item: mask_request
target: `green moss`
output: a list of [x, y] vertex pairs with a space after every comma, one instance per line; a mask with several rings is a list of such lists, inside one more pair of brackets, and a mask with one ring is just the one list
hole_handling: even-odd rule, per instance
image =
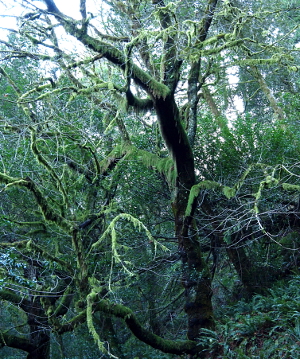
[[207, 189], [208, 190], [217, 190], [224, 191], [224, 188], [226, 188], [226, 195], [223, 191], [223, 193], [227, 196], [232, 189], [228, 187], [224, 187], [224, 186], [217, 182], [207, 180], [199, 183], [193, 186], [190, 191], [188, 202], [185, 213], [185, 216], [190, 216], [192, 211], [192, 207], [201, 190]]
[[[21, 96], [20, 97], [18, 101], [20, 103], [24, 101], [25, 101], [26, 97], [27, 97], [33, 93], [38, 92], [40, 92], [46, 89], [51, 88], [52, 88], [52, 85], [50, 84], [43, 84], [45, 85], [38, 86], [25, 93]], [[58, 91], [62, 91], [59, 89], [55, 90]], [[50, 94], [50, 91], [49, 93], [46, 94]], [[31, 102], [31, 99], [30, 100]]]
[[88, 329], [98, 347], [101, 352], [107, 354], [107, 351], [104, 345], [104, 342], [101, 341], [99, 336], [94, 326], [93, 319], [93, 304], [97, 297], [97, 293], [93, 291], [89, 294], [88, 293], [87, 299], [86, 320]]
[[158, 245], [162, 250], [166, 251], [169, 249], [163, 245], [153, 237], [147, 227], [138, 219], [127, 213], [121, 213], [116, 216], [110, 223], [100, 238], [92, 245], [91, 250], [95, 249], [103, 242], [106, 237], [111, 237], [111, 244], [112, 260], [111, 271], [113, 268], [114, 263], [119, 263], [122, 267], [125, 273], [129, 275], [129, 276], [133, 276], [135, 274], [129, 269], [130, 263], [129, 261], [125, 261], [121, 260], [119, 253], [119, 248], [126, 249], [127, 247], [118, 243], [117, 238], [117, 233], [115, 229], [116, 223], [120, 220], [126, 220], [132, 223], [134, 227], [140, 231], [144, 231], [150, 242], [154, 244], [154, 254], [155, 256]]
[[298, 72], [299, 68], [298, 66], [289, 66], [288, 69], [289, 71], [294, 72]]
[[18, 185], [22, 186], [26, 185], [27, 181], [19, 178], [15, 178], [7, 175], [8, 174], [2, 173], [0, 173], [0, 183], [2, 183], [8, 185]]
[[154, 78], [144, 71], [137, 66], [133, 65], [132, 68], [134, 75], [140, 80], [143, 85], [144, 89], [149, 93], [155, 98], [161, 98], [165, 99], [170, 93], [170, 89], [167, 86], [156, 80]]
[[146, 167], [154, 169], [165, 176], [167, 180], [170, 185], [175, 185], [176, 178], [177, 176], [177, 172], [175, 168], [175, 163], [171, 157], [162, 158], [152, 153], [132, 147], [129, 154], [129, 158], [130, 157], [136, 158], [143, 163]]
[[109, 300], [105, 300], [101, 299], [96, 305], [95, 310], [99, 310], [105, 313], [110, 314], [123, 319], [128, 327], [137, 338], [145, 343], [150, 345], [154, 348], [158, 349], [166, 353], [170, 353], [177, 354], [181, 355], [185, 353], [192, 353], [201, 352], [204, 348], [202, 344], [189, 340], [184, 341], [176, 340], [168, 340], [158, 336], [149, 331], [142, 326], [131, 309], [123, 305], [111, 302]]
[[279, 182], [280, 181], [272, 176], [268, 175], [265, 180], [264, 183], [266, 188], [270, 188], [275, 186], [278, 185]]
[[249, 59], [240, 60], [233, 63], [235, 64], [248, 66], [263, 65], [273, 65], [282, 63], [286, 63], [287, 59], [288, 61], [292, 61], [292, 58], [286, 58], [286, 54], [276, 54], [272, 56], [272, 57], [264, 59], [263, 58], [257, 59]]
[[300, 186], [298, 185], [294, 185], [287, 183], [283, 183], [282, 186], [283, 189], [287, 191], [294, 191], [292, 192], [298, 191], [299, 193], [300, 189]]
[[174, 187], [177, 175], [174, 161], [171, 157], [161, 158], [154, 154], [144, 150], [139, 149], [134, 146], [127, 143], [123, 144], [115, 147], [109, 154], [105, 159], [100, 162], [101, 173], [103, 173], [109, 168], [112, 163], [118, 159], [124, 158], [133, 160], [137, 160], [147, 167], [156, 170], [163, 175], [164, 175], [170, 185]]
[[235, 196], [236, 192], [236, 190], [237, 189], [226, 186], [224, 186], [222, 190], [224, 195], [229, 199]]

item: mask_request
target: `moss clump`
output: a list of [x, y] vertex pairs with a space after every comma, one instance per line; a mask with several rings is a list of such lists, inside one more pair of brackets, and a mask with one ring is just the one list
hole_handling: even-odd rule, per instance
[[283, 183], [282, 186], [283, 189], [287, 191], [291, 191], [295, 192], [296, 191], [300, 191], [300, 186], [298, 185], [294, 185], [287, 183]]
[[192, 206], [194, 202], [198, 196], [201, 190], [218, 190], [222, 192], [228, 199], [232, 198], [235, 194], [236, 190], [233, 186], [233, 188], [225, 186], [217, 182], [207, 180], [199, 183], [193, 186], [190, 191], [188, 202], [185, 213], [185, 217], [191, 215], [192, 207]]

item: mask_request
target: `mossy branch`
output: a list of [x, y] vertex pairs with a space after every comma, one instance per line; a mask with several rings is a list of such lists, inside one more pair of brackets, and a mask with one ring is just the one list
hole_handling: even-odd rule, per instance
[[3, 216], [2, 218], [7, 221], [13, 223], [14, 223], [20, 226], [40, 227], [42, 227], [42, 229], [46, 231], [47, 228], [46, 227], [45, 223], [42, 221], [22, 221], [22, 222], [6, 217]]
[[[174, 340], [170, 340], [159, 337], [143, 327], [136, 317], [133, 311], [129, 308], [123, 305], [107, 300], [97, 297], [97, 299], [94, 294], [89, 298], [94, 304], [92, 308], [94, 313], [98, 311], [115, 316], [115, 317], [123, 319], [127, 326], [136, 337], [143, 342], [153, 347], [166, 353], [176, 354], [193, 353], [200, 352], [206, 348], [194, 341], [186, 340], [187, 341]], [[75, 327], [87, 320], [87, 310], [85, 309], [77, 315], [64, 324], [57, 330], [59, 334], [74, 330]]]
[[106, 175], [109, 170], [125, 156], [129, 149], [129, 148], [126, 143], [123, 145], [118, 145], [99, 163], [100, 167], [100, 174], [102, 175]]
[[154, 244], [154, 250], [155, 256], [158, 246], [165, 251], [169, 249], [160, 243], [152, 236], [150, 232], [144, 224], [139, 220], [131, 215], [127, 213], [121, 213], [114, 218], [110, 223], [107, 228], [97, 242], [92, 245], [91, 250], [92, 251], [99, 247], [105, 238], [111, 236], [111, 250], [112, 252], [111, 267], [112, 270], [114, 263], [119, 263], [122, 267], [125, 273], [132, 277], [134, 274], [128, 267], [129, 261], [123, 261], [119, 253], [119, 248], [127, 249], [128, 247], [119, 244], [117, 240], [116, 225], [119, 220], [126, 220], [132, 223], [134, 227], [138, 229], [138, 231], [145, 231], [146, 235], [150, 242]]
[[287, 183], [282, 183], [282, 188], [287, 191], [294, 192], [300, 192], [300, 185], [294, 185]]
[[37, 160], [39, 164], [40, 164], [49, 172], [51, 177], [53, 178], [56, 183], [59, 190], [62, 195], [63, 199], [63, 203], [65, 206], [68, 202], [68, 199], [67, 194], [61, 181], [52, 167], [41, 153], [38, 148], [37, 145], [36, 133], [34, 129], [32, 127], [31, 130], [31, 149]]
[[285, 66], [289, 68], [291, 67], [294, 61], [294, 59], [290, 56], [285, 55], [287, 54], [276, 54], [269, 58], [251, 58], [235, 61], [230, 64], [230, 65], [235, 66], [233, 65], [247, 66], [268, 65], [280, 65]]
[[132, 145], [129, 151], [127, 157], [135, 159], [143, 163], [146, 167], [151, 168], [157, 170], [160, 174], [164, 175], [170, 185], [174, 186], [176, 181], [177, 173], [175, 164], [172, 158], [168, 157], [162, 158], [154, 154], [144, 150], [139, 149], [133, 146]]
[[[266, 174], [266, 178], [260, 184], [260, 188], [257, 193], [252, 195], [259, 200], [261, 189], [265, 186], [269, 184], [271, 180], [270, 178], [274, 179], [274, 175], [270, 176], [266, 173], [266, 169], [270, 169], [270, 167], [264, 164], [258, 163], [249, 166], [244, 172], [240, 179], [236, 183], [235, 185], [231, 187], [223, 185], [217, 182], [205, 180], [193, 186], [190, 191], [188, 202], [185, 213], [185, 216], [190, 216], [194, 202], [197, 198], [201, 190], [207, 189], [208, 190], [217, 190], [223, 194], [227, 199], [233, 198], [243, 185], [246, 178], [253, 169], [258, 168], [262, 169]], [[273, 170], [273, 174], [278, 167], [276, 165]]]
[[27, 337], [22, 337], [13, 335], [9, 333], [1, 332], [0, 333], [0, 347], [5, 346], [25, 351], [26, 352], [33, 352], [35, 348], [35, 347]]
[[0, 242], [0, 247], [3, 248], [15, 248], [25, 250], [26, 252], [30, 252], [34, 251], [38, 253], [42, 254], [43, 258], [47, 259], [58, 264], [63, 268], [71, 273], [72, 273], [74, 269], [71, 265], [64, 261], [49, 253], [49, 251], [33, 242], [32, 240], [22, 240], [24, 241], [11, 242], [13, 243]]
[[232, 187], [225, 186], [217, 182], [211, 181], [203, 181], [197, 184], [192, 187], [190, 192], [188, 202], [185, 213], [185, 216], [190, 216], [194, 202], [197, 198], [201, 190], [216, 190], [220, 192], [228, 199], [233, 198], [243, 185], [246, 178], [252, 170], [256, 168], [260, 168], [264, 172], [265, 178], [259, 182], [258, 188], [256, 192], [251, 194], [254, 198], [254, 205], [253, 210], [255, 214], [259, 214], [258, 203], [262, 195], [262, 191], [266, 188], [268, 189], [277, 186], [281, 186], [283, 190], [294, 192], [300, 192], [300, 186], [288, 183], [280, 183], [280, 178], [275, 178], [275, 172], [281, 170], [286, 172], [290, 175], [294, 175], [289, 171], [282, 165], [278, 165], [272, 168], [264, 164], [258, 163], [250, 166], [248, 168], [234, 186]]
[[75, 88], [68, 101], [68, 103], [69, 103], [75, 99], [78, 95], [88, 96], [96, 92], [102, 91], [105, 90], [122, 92], [126, 93], [126, 89], [123, 87], [118, 85], [111, 82], [102, 82], [98, 84], [93, 86], [89, 86], [88, 88]]
[[3, 173], [0, 173], [0, 183], [5, 183], [7, 189], [12, 186], [23, 187], [27, 188], [34, 196], [36, 200], [37, 204], [38, 204], [45, 219], [49, 221], [54, 223], [64, 230], [68, 232], [72, 229], [73, 225], [63, 217], [57, 213], [56, 213], [54, 209], [49, 205], [47, 200], [37, 185], [28, 177], [25, 179], [11, 177]]
[[123, 158], [134, 160], [140, 162], [147, 167], [155, 170], [164, 175], [170, 185], [174, 187], [177, 175], [175, 163], [171, 157], [162, 158], [150, 152], [136, 148], [136, 147], [126, 142], [123, 144], [115, 147], [113, 151], [104, 159], [100, 162], [101, 172], [102, 174], [110, 167], [112, 163]]
[[94, 182], [97, 177], [101, 174], [101, 168], [97, 153], [92, 147], [85, 144], [81, 145], [78, 146], [80, 147], [87, 150], [91, 153], [94, 160], [95, 165], [96, 175], [92, 182]]
[[20, 96], [21, 92], [17, 85], [15, 83], [6, 72], [1, 66], [0, 68], [0, 74], [4, 76], [10, 84], [14, 90], [17, 95]]
[[134, 107], [137, 111], [138, 112], [139, 110], [145, 112], [151, 110], [153, 107], [153, 101], [149, 98], [141, 99], [133, 95], [130, 89], [127, 89], [126, 94], [127, 104], [130, 106]]
[[108, 60], [110, 62], [119, 67], [122, 71], [126, 71], [126, 67], [131, 69], [131, 78], [149, 94], [156, 98], [166, 98], [170, 92], [170, 89], [165, 85], [159, 82], [153, 77], [134, 63], [130, 58], [128, 65], [125, 54], [116, 47], [99, 39], [95, 38], [78, 28], [78, 22], [75, 20], [62, 14], [56, 7], [53, 7], [53, 0], [45, 0], [48, 9], [54, 10], [52, 13], [56, 18], [64, 27], [67, 33], [76, 38], [87, 47]]
[[194, 60], [202, 56], [205, 56], [217, 54], [221, 53], [222, 51], [227, 49], [239, 46], [245, 42], [246, 41], [250, 41], [254, 42], [250, 39], [246, 38], [247, 39], [240, 39], [229, 41], [222, 45], [221, 46], [208, 49], [201, 49], [197, 50], [197, 48], [193, 48], [190, 54], [191, 59]]
[[15, 305], [20, 306], [20, 308], [26, 310], [30, 304], [30, 302], [28, 299], [24, 298], [24, 295], [20, 295], [17, 291], [6, 288], [2, 288], [0, 291], [0, 296], [1, 300], [4, 300], [9, 302]]
[[185, 216], [187, 217], [191, 215], [194, 202], [197, 198], [201, 190], [217, 190], [223, 193], [229, 199], [235, 195], [235, 193], [234, 189], [223, 185], [217, 182], [206, 180], [205, 180], [193, 186], [190, 191], [187, 207], [186, 206]]
[[86, 316], [87, 326], [94, 340], [98, 347], [101, 352], [108, 355], [113, 358], [117, 359], [119, 358], [115, 356], [108, 351], [105, 347], [104, 342], [102, 342], [95, 328], [93, 321], [93, 315], [94, 309], [93, 307], [94, 303], [97, 299], [97, 292], [94, 291], [94, 288], [91, 293], [87, 295], [86, 302], [87, 300]]
[[72, 296], [72, 294], [70, 294], [70, 287], [67, 287], [62, 296], [57, 306], [54, 311], [52, 316], [56, 319], [59, 315], [61, 315], [66, 312], [67, 308], [69, 307], [68, 303], [70, 302], [70, 296]]
[[[25, 98], [29, 96], [34, 93], [39, 92], [40, 92], [46, 89], [54, 87], [53, 86], [51, 82], [50, 84], [46, 84], [38, 86], [28, 91], [21, 96], [19, 98], [18, 102], [21, 103], [21, 102], [24, 103]], [[33, 100], [31, 99], [27, 101], [30, 102]], [[57, 89], [56, 92], [58, 91]]]
[[116, 317], [123, 319], [128, 327], [137, 338], [143, 342], [151, 346], [156, 349], [160, 350], [165, 353], [178, 354], [201, 352], [204, 348], [196, 342], [188, 340], [185, 341], [164, 339], [144, 328], [140, 322], [139, 322], [134, 313], [131, 309], [123, 305], [114, 303], [108, 300], [100, 299], [100, 301], [95, 305], [94, 310], [103, 312], [107, 314], [110, 314]]

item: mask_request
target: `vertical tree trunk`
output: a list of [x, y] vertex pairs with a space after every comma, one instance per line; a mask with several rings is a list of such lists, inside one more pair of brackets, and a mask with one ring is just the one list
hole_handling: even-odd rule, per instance
[[26, 310], [28, 318], [28, 322], [30, 329], [30, 342], [35, 349], [27, 354], [27, 359], [38, 359], [36, 358], [50, 359], [50, 331], [46, 328], [48, 327], [47, 323], [47, 319], [46, 315], [42, 309], [38, 298], [36, 298], [31, 301], [31, 307]]
[[196, 205], [195, 201], [190, 215], [186, 218], [185, 214], [191, 188], [196, 182], [193, 151], [179, 116], [179, 112], [175, 102], [174, 97], [171, 95], [166, 98], [155, 99], [155, 105], [161, 127], [162, 134], [175, 161], [177, 173], [177, 181], [175, 191], [175, 197], [172, 205], [175, 218], [175, 233], [178, 240], [178, 244], [182, 259], [183, 271], [182, 283], [185, 289], [186, 301], [185, 310], [188, 317], [188, 338], [195, 341], [200, 335], [201, 328], [214, 328], [213, 313], [211, 299], [211, 279], [210, 274], [202, 254], [199, 243], [192, 233], [192, 220]]
[[186, 304], [185, 305], [185, 311], [188, 317], [188, 339], [193, 340], [198, 339], [202, 328], [213, 329], [214, 327], [212, 302], [211, 301], [212, 294], [211, 287], [211, 275], [202, 253], [199, 242], [191, 230], [191, 218], [185, 217], [185, 212], [188, 197], [186, 193], [186, 187], [179, 189], [179, 190], [173, 206], [175, 214], [175, 232], [178, 239], [179, 249], [181, 254], [183, 269], [182, 283], [185, 289]]

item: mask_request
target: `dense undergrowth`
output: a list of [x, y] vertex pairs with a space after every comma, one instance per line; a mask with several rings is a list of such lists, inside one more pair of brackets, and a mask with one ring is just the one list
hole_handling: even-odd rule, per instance
[[216, 332], [205, 331], [206, 337], [204, 340], [209, 343], [211, 349], [208, 354], [207, 358], [222, 359], [246, 359], [251, 358], [268, 359], [283, 358], [290, 359], [300, 358], [300, 275], [295, 275], [287, 281], [279, 281], [269, 290], [267, 295], [255, 295], [250, 301], [242, 300], [231, 306], [224, 307], [222, 312], [217, 321], [217, 327]]

